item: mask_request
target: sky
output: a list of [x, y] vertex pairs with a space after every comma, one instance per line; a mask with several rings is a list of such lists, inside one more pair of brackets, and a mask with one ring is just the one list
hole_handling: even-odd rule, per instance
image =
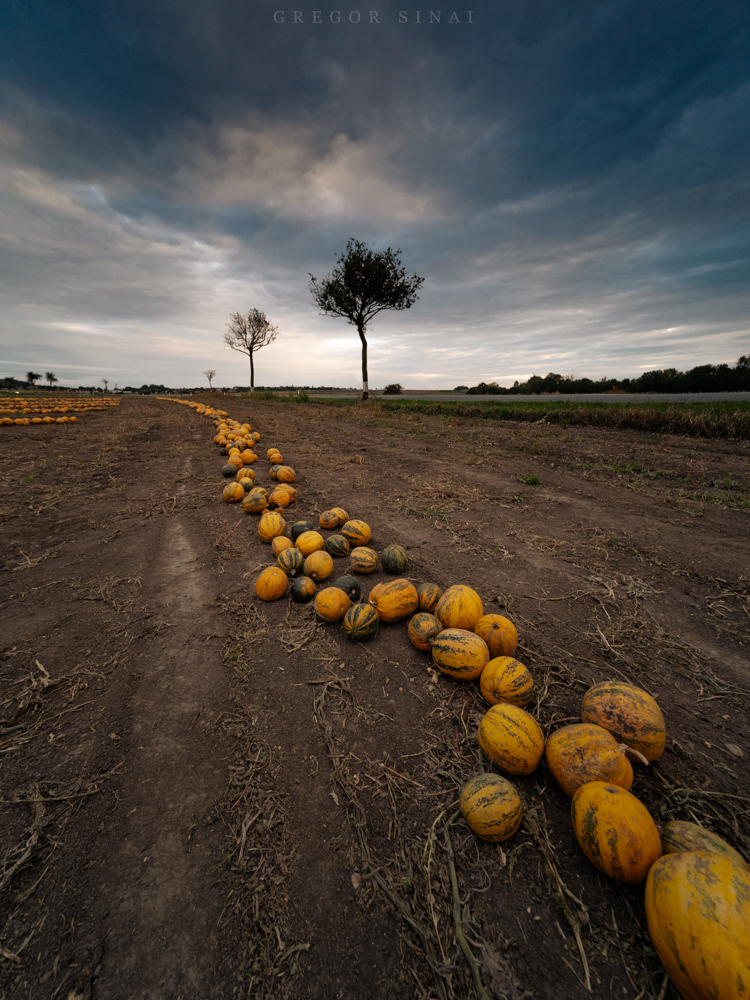
[[225, 348], [223, 336], [231, 313], [260, 308], [280, 330], [276, 341], [255, 355], [256, 385], [361, 385], [361, 351], [356, 329], [340, 318], [319, 315], [309, 290], [310, 274], [325, 278], [352, 237], [375, 248], [400, 250], [405, 271], [425, 278], [412, 309], [380, 312], [368, 329], [370, 387], [445, 388], [491, 380], [504, 385], [551, 372], [578, 377], [636, 377], [645, 370], [734, 361], [750, 349], [750, 6], [743, 0], [659, 0], [431, 0], [434, 10], [398, 1], [156, 0], [5, 0], [0, 16], [0, 376], [52, 371], [63, 384], [200, 386], [206, 369], [216, 369], [215, 385], [249, 385], [249, 359]]

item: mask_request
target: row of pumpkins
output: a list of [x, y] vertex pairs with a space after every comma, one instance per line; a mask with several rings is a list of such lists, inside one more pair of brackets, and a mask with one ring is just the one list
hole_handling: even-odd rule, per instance
[[109, 400], [101, 399], [81, 400], [74, 397], [68, 398], [52, 397], [54, 398], [21, 399], [4, 397], [0, 399], [0, 415], [0, 425], [11, 426], [24, 426], [44, 424], [64, 424], [77, 422], [77, 414], [86, 414], [107, 409], [111, 406], [119, 406], [119, 399]]
[[[645, 884], [645, 905], [650, 935], [661, 962], [685, 1000], [746, 1000], [750, 995], [750, 867], [741, 855], [714, 833], [694, 823], [671, 821], [660, 832], [646, 807], [631, 791], [634, 775], [631, 757], [645, 765], [659, 758], [666, 744], [665, 723], [657, 702], [646, 691], [625, 683], [605, 682], [592, 686], [582, 699], [582, 723], [563, 726], [545, 739], [539, 724], [526, 709], [533, 695], [533, 677], [515, 657], [518, 631], [504, 615], [485, 614], [479, 595], [466, 585], [453, 585], [443, 592], [434, 582], [415, 585], [404, 577], [377, 584], [362, 602], [360, 581], [348, 574], [318, 592], [316, 584], [331, 577], [334, 557], [350, 555], [352, 572], [366, 575], [377, 567], [377, 553], [367, 545], [372, 535], [369, 526], [338, 507], [319, 515], [319, 528], [337, 532], [325, 538], [309, 521], [296, 522], [285, 537], [286, 522], [278, 511], [296, 501], [295, 474], [274, 448], [267, 451], [271, 478], [279, 483], [271, 493], [256, 486], [249, 466], [258, 459], [251, 448], [261, 438], [248, 425], [226, 420], [226, 414], [203, 406], [202, 412], [217, 418], [216, 443], [228, 452], [224, 475], [233, 477], [243, 494], [237, 497], [249, 513], [262, 513], [257, 532], [270, 545], [278, 563], [263, 570], [256, 580], [256, 595], [264, 601], [285, 597], [291, 580], [291, 598], [302, 603], [314, 599], [317, 615], [329, 622], [341, 621], [348, 635], [359, 642], [373, 637], [381, 624], [408, 620], [408, 635], [415, 648], [429, 652], [436, 669], [460, 681], [478, 680], [482, 694], [490, 706], [478, 726], [478, 742], [487, 760], [510, 777], [532, 774], [543, 757], [564, 793], [571, 798], [571, 819], [575, 836], [588, 859], [601, 872], [622, 883]], [[460, 793], [460, 810], [475, 835], [492, 842], [505, 841], [519, 829], [523, 813], [518, 789], [502, 774], [482, 773], [467, 781]], [[409, 560], [402, 546], [390, 545], [380, 556], [387, 573], [405, 573]]]

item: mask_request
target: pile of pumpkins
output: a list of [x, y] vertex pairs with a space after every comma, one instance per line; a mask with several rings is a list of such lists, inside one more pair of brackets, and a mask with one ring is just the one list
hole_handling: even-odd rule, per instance
[[[630, 684], [609, 681], [593, 685], [582, 698], [582, 723], [562, 727], [545, 739], [537, 720], [525, 709], [533, 696], [533, 679], [527, 667], [514, 657], [519, 636], [512, 622], [500, 614], [485, 614], [479, 594], [461, 583], [444, 591], [432, 582], [416, 586], [403, 576], [374, 586], [363, 602], [358, 578], [346, 574], [318, 592], [316, 585], [332, 576], [334, 558], [350, 555], [352, 573], [367, 575], [377, 567], [377, 553], [370, 547], [371, 527], [337, 507], [320, 515], [318, 528], [307, 520], [292, 524], [289, 538], [281, 511], [296, 501], [295, 474], [276, 449], [268, 449], [269, 476], [279, 484], [271, 493], [255, 485], [251, 466], [257, 459], [253, 449], [261, 437], [248, 425], [229, 420], [226, 413], [189, 402], [199, 412], [216, 417], [216, 441], [228, 455], [223, 474], [234, 479], [224, 490], [228, 502], [242, 501], [246, 512], [261, 515], [257, 534], [270, 545], [278, 564], [264, 569], [256, 580], [256, 595], [264, 601], [285, 597], [291, 580], [291, 597], [302, 604], [314, 599], [317, 614], [327, 622], [341, 622], [348, 635], [357, 642], [373, 638], [380, 625], [407, 620], [408, 638], [417, 649], [430, 653], [435, 668], [459, 681], [477, 681], [489, 707], [478, 726], [478, 742], [486, 758], [507, 776], [526, 776], [535, 771], [543, 757], [562, 790], [571, 799], [572, 828], [585, 855], [599, 871], [624, 884], [645, 884], [645, 905], [650, 935], [663, 966], [685, 1000], [746, 1000], [750, 995], [750, 867], [742, 856], [717, 835], [693, 822], [671, 821], [660, 832], [644, 804], [630, 791], [635, 776], [630, 758], [647, 765], [662, 755], [667, 737], [660, 705], [645, 691]], [[472, 777], [460, 791], [460, 811], [475, 834], [491, 842], [503, 842], [518, 830], [524, 813], [516, 786], [501, 774], [483, 773]], [[390, 545], [381, 553], [382, 568], [389, 574], [406, 573], [409, 558], [401, 545]], [[317, 528], [335, 532], [326, 538]]]
[[96, 398], [85, 400], [75, 397], [64, 397], [56, 396], [31, 398], [4, 397], [0, 399], [0, 425], [11, 426], [22, 426], [77, 423], [77, 415], [106, 410], [119, 405], [120, 400]]

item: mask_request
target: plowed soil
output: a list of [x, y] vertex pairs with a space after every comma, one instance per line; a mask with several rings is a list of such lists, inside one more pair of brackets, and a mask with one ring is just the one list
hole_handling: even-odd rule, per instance
[[[0, 428], [1, 589], [0, 730], [0, 995], [4, 998], [184, 1000], [233, 997], [345, 1000], [495, 997], [677, 999], [649, 942], [641, 886], [620, 885], [595, 871], [571, 831], [568, 801], [543, 762], [532, 775], [514, 780], [525, 806], [522, 829], [499, 846], [476, 839], [455, 809], [461, 783], [488, 766], [477, 746], [476, 729], [486, 707], [477, 686], [434, 673], [429, 655], [410, 645], [405, 622], [383, 626], [368, 643], [352, 643], [339, 625], [317, 621], [312, 605], [257, 600], [254, 578], [274, 557], [257, 535], [257, 519], [222, 501], [221, 465], [211, 420], [185, 405], [144, 397], [65, 426]], [[667, 750], [648, 769], [637, 764], [634, 791], [661, 824], [674, 817], [701, 822], [750, 854], [750, 738], [747, 727], [750, 626], [750, 447], [746, 443], [630, 433], [384, 413], [375, 401], [348, 409], [227, 397], [205, 398], [260, 432], [256, 482], [268, 484], [267, 445], [276, 444], [297, 473], [298, 501], [286, 511], [287, 527], [338, 504], [371, 526], [376, 550], [397, 541], [408, 549], [410, 580], [473, 586], [487, 611], [507, 615], [520, 631], [518, 655], [535, 677], [532, 711], [546, 732], [580, 717], [581, 697], [592, 682], [630, 680], [658, 698], [667, 722]], [[387, 578], [379, 568], [361, 579], [363, 594]], [[346, 558], [335, 561], [334, 578], [349, 572]], [[464, 934], [475, 970], [457, 938]]]

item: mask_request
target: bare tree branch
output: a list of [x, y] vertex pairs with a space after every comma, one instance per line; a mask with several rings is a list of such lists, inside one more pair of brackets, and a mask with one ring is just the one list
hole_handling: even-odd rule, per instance
[[264, 313], [256, 309], [252, 309], [245, 315], [238, 313], [232, 313], [228, 325], [228, 332], [224, 334], [225, 345], [231, 349], [248, 355], [250, 361], [251, 375], [251, 391], [254, 391], [254, 353], [275, 340], [279, 332], [277, 327], [271, 324]]

